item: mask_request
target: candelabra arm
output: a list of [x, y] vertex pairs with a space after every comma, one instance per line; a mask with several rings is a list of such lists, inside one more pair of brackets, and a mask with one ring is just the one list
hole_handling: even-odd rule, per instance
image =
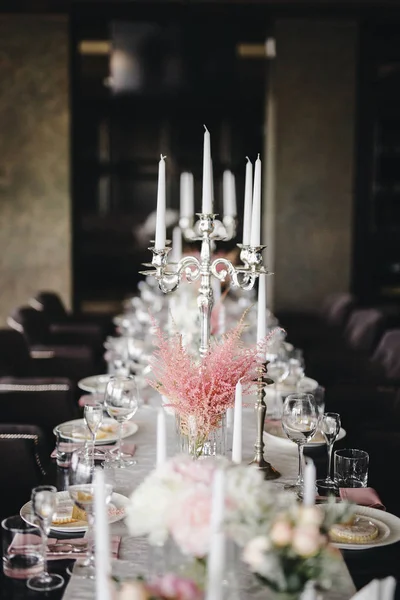
[[[258, 275], [254, 270], [254, 272], [245, 267], [236, 267], [228, 260], [223, 258], [219, 258], [214, 260], [211, 266], [212, 274], [221, 281], [225, 281], [226, 277], [230, 275], [233, 287], [239, 287], [244, 290], [249, 290], [253, 288]], [[222, 266], [222, 270], [218, 268]]]

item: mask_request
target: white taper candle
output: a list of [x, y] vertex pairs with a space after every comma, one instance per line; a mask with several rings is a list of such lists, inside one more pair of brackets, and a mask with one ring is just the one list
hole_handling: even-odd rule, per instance
[[207, 563], [207, 567], [206, 600], [223, 600], [223, 585], [225, 566], [225, 536], [223, 530], [223, 526], [225, 507], [225, 474], [223, 470], [219, 469], [215, 474], [212, 489], [211, 529], [210, 546]]
[[315, 504], [316, 492], [316, 469], [313, 461], [308, 457], [304, 470], [304, 478], [303, 501], [304, 505], [311, 506]]
[[240, 464], [242, 461], [242, 386], [240, 381], [236, 384], [235, 395], [234, 415], [233, 428], [232, 455], [232, 461]]
[[159, 467], [163, 465], [166, 461], [167, 457], [166, 440], [166, 421], [165, 412], [163, 408], [159, 408], [157, 418], [157, 445], [156, 466]]
[[211, 148], [210, 133], [204, 125], [205, 129], [204, 138], [203, 161], [203, 175], [202, 198], [202, 213], [207, 214], [211, 214], [213, 211], [213, 203], [212, 198], [213, 194], [212, 173], [211, 152]]
[[182, 235], [180, 227], [176, 226], [178, 227], [174, 227], [172, 234], [172, 248], [170, 256], [171, 256], [171, 261], [176, 263], [180, 261], [182, 257]]
[[183, 172], [180, 177], [180, 216], [189, 218], [193, 216], [194, 212], [194, 202], [193, 179], [193, 173]]
[[258, 280], [259, 280], [258, 287], [258, 294], [257, 327], [257, 342], [262, 341], [266, 336], [266, 323], [267, 319], [266, 308], [266, 274], [260, 274]]
[[251, 228], [252, 210], [253, 178], [253, 166], [249, 158], [247, 156], [247, 161], [245, 175], [245, 192], [244, 205], [243, 228], [243, 245], [249, 245], [250, 243]]
[[161, 154], [161, 158], [159, 162], [158, 179], [157, 206], [155, 241], [155, 248], [159, 250], [165, 248], [166, 240], [166, 183], [165, 158]]
[[254, 185], [253, 192], [252, 217], [251, 225], [250, 244], [252, 246], [260, 246], [261, 224], [261, 161], [259, 155], [255, 163]]
[[97, 468], [94, 477], [94, 506], [95, 524], [94, 533], [96, 584], [96, 600], [111, 600], [110, 585], [111, 568], [110, 557], [110, 545], [109, 526], [106, 499], [106, 494], [104, 472], [101, 468]]

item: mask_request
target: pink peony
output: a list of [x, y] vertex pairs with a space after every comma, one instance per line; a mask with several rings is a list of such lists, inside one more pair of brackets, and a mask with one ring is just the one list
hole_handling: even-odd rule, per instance
[[317, 554], [321, 545], [321, 538], [319, 528], [312, 525], [301, 525], [296, 527], [293, 534], [292, 546], [294, 551], [300, 556], [305, 558], [313, 556]]
[[152, 583], [149, 587], [150, 592], [154, 595], [163, 599], [180, 600], [202, 600], [202, 593], [196, 584], [192, 580], [181, 578], [172, 573], [168, 573], [157, 579], [153, 584]]
[[211, 492], [210, 488], [205, 486], [190, 490], [177, 503], [170, 517], [169, 528], [171, 534], [183, 553], [198, 557], [204, 557], [207, 553], [209, 548], [210, 534], [211, 498]]
[[208, 486], [212, 485], [213, 478], [218, 466], [215, 461], [208, 460], [200, 461], [193, 461], [191, 457], [186, 457], [178, 456], [169, 461], [169, 465], [173, 472], [181, 476], [185, 482], [194, 483], [203, 483]]
[[271, 529], [270, 534], [270, 538], [273, 544], [279, 547], [287, 546], [291, 543], [292, 539], [293, 531], [290, 522], [286, 520], [282, 519], [278, 519], [274, 524]]

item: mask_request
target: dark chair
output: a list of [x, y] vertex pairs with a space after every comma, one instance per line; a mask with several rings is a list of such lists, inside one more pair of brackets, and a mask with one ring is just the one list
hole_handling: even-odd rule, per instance
[[45, 436], [49, 452], [54, 446], [54, 439], [53, 428], [62, 422], [74, 419], [79, 417], [80, 412], [75, 400], [73, 387], [68, 380], [58, 379], [53, 380], [45, 379], [24, 379], [5, 377], [0, 379], [0, 418], [2, 423], [17, 424], [23, 424], [27, 422], [40, 427]]
[[47, 462], [43, 448], [43, 432], [37, 427], [32, 425], [0, 424], [0, 488], [3, 492], [0, 496], [0, 519], [19, 513], [20, 507], [30, 499], [32, 488], [41, 484], [45, 475]]

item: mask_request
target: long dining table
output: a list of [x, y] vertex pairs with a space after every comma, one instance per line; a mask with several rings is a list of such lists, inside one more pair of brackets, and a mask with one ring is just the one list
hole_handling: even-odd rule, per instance
[[[156, 433], [157, 411], [160, 402], [158, 396], [152, 398], [149, 404], [140, 408], [135, 418], [138, 428], [137, 433], [126, 440], [136, 443], [135, 457], [137, 464], [125, 469], [114, 469], [114, 492], [128, 496], [155, 466], [156, 450]], [[113, 572], [122, 577], [141, 575], [146, 576], [151, 558], [148, 545], [145, 539], [131, 537], [123, 520], [111, 525], [111, 534], [121, 536], [118, 560], [113, 561]], [[281, 477], [272, 483], [283, 488], [285, 483], [296, 478], [298, 465], [297, 450], [294, 444], [265, 435], [265, 455], [274, 467], [281, 473]], [[324, 600], [347, 600], [354, 595], [356, 588], [348, 568], [354, 556], [363, 563], [363, 556], [374, 565], [374, 558], [370, 556], [381, 549], [354, 552], [352, 557], [347, 551], [340, 565], [340, 583], [324, 595]], [[95, 582], [72, 575], [64, 588], [47, 595], [47, 599], [56, 600], [62, 598], [66, 600], [93, 600], [95, 596]], [[250, 462], [254, 454], [255, 431], [255, 419], [254, 410], [250, 407], [245, 407], [243, 413], [243, 462]], [[3, 583], [7, 590], [2, 592], [1, 598], [18, 598], [38, 598], [44, 595], [23, 589], [23, 582], [7, 581], [3, 577]], [[169, 456], [173, 456], [176, 452], [175, 420], [173, 415], [167, 415], [167, 448]], [[248, 599], [268, 598], [265, 589], [251, 593], [240, 586], [239, 598]], [[64, 489], [67, 481], [65, 471], [58, 468], [54, 475], [59, 489]], [[58, 563], [50, 563], [51, 568], [65, 576], [65, 561]], [[326, 460], [322, 453], [321, 460]]]

